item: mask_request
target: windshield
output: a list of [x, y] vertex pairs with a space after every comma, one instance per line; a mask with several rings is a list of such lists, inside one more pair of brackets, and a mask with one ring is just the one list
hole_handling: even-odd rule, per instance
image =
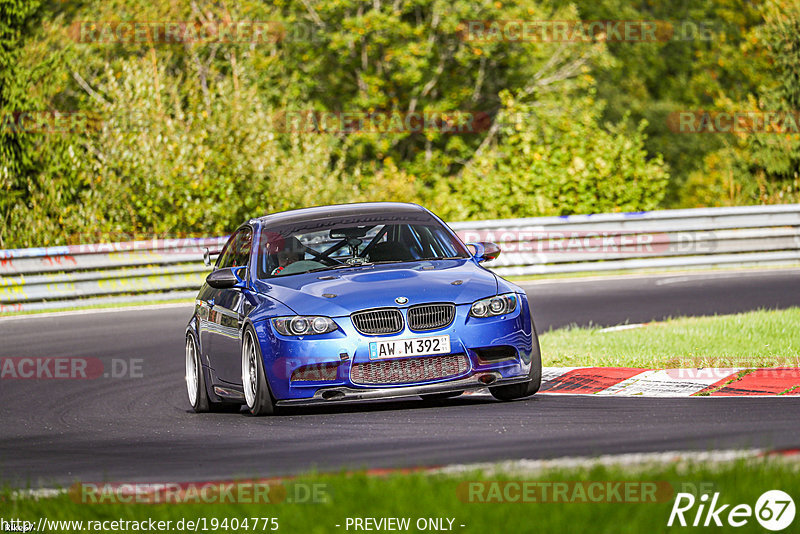
[[436, 220], [423, 212], [399, 216], [388, 216], [384, 220], [373, 215], [362, 217], [352, 216], [311, 220], [286, 226], [266, 227], [261, 234], [258, 258], [258, 275], [261, 279], [318, 271], [331, 270], [374, 263], [391, 263], [454, 258], [468, 258], [469, 254], [464, 245]]

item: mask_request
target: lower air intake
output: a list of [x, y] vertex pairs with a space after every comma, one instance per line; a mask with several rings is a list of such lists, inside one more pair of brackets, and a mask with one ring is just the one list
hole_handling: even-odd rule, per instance
[[352, 366], [351, 373], [351, 379], [353, 383], [365, 385], [398, 384], [424, 382], [453, 377], [466, 373], [469, 369], [469, 363], [465, 354], [454, 354], [450, 355], [357, 363]]

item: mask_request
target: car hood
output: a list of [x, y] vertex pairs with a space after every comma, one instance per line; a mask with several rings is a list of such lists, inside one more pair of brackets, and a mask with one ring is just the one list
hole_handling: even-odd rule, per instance
[[[256, 290], [281, 302], [298, 314], [309, 315], [343, 316], [362, 309], [381, 307], [412, 306], [416, 304], [431, 302], [452, 302], [456, 304], [468, 304], [478, 299], [497, 294], [498, 282], [493, 274], [467, 259], [459, 260], [442, 260], [368, 266], [287, 276], [283, 278], [274, 278], [256, 281]], [[407, 303], [397, 303], [395, 299], [401, 297], [408, 299]]]

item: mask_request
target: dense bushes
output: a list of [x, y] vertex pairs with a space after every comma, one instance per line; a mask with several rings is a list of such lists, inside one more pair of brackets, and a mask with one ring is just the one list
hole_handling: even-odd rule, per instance
[[[216, 2], [89, 0], [79, 3], [0, 0], [0, 102], [5, 117], [15, 111], [69, 110], [90, 114], [89, 127], [73, 133], [24, 133], [5, 127], [0, 138], [0, 247], [62, 243], [73, 235], [97, 232], [223, 233], [250, 216], [307, 205], [368, 200], [417, 201], [429, 206], [449, 220], [652, 209], [667, 202], [719, 204], [722, 191], [734, 191], [735, 200], [787, 200], [798, 158], [778, 158], [783, 149], [751, 139], [702, 145], [697, 153], [702, 165], [680, 165], [677, 178], [659, 154], [662, 149], [675, 161], [668, 135], [641, 113], [642, 102], [651, 97], [659, 109], [668, 109], [665, 95], [645, 92], [630, 80], [618, 84], [612, 74], [637, 67], [643, 81], [658, 68], [658, 50], [651, 47], [638, 60], [600, 42], [484, 42], [465, 38], [464, 20], [568, 20], [584, 17], [614, 1], [575, 6], [555, 1], [521, 0], [515, 3], [429, 0], [364, 3], [356, 0], [276, 1], [245, 0], [227, 8]], [[278, 21], [287, 32], [275, 43], [88, 43], [75, 41], [75, 21], [186, 20], [201, 24], [239, 20]], [[476, 112], [488, 121], [476, 132], [452, 133], [428, 130], [299, 132], [275, 122], [288, 110], [373, 113]], [[767, 13], [768, 24], [752, 29], [778, 62], [778, 75], [753, 74], [749, 79], [776, 82], [762, 90], [770, 105], [797, 109], [791, 41], [798, 34], [779, 17], [777, 3]], [[775, 193], [746, 194], [755, 174]], [[731, 189], [726, 182], [733, 160], [739, 185]], [[687, 101], [679, 84], [671, 84], [673, 97]], [[694, 68], [676, 61], [669, 68]]]

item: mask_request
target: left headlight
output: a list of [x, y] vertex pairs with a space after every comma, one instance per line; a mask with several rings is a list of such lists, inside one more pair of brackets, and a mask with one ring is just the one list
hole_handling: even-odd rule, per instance
[[278, 317], [271, 320], [275, 328], [280, 334], [288, 336], [311, 335], [316, 335], [328, 333], [337, 329], [336, 323], [328, 317], [320, 316], [295, 316], [291, 317]]
[[473, 303], [470, 310], [470, 315], [474, 317], [482, 318], [502, 315], [510, 313], [516, 309], [517, 303], [517, 298], [515, 294], [509, 293], [479, 300]]

